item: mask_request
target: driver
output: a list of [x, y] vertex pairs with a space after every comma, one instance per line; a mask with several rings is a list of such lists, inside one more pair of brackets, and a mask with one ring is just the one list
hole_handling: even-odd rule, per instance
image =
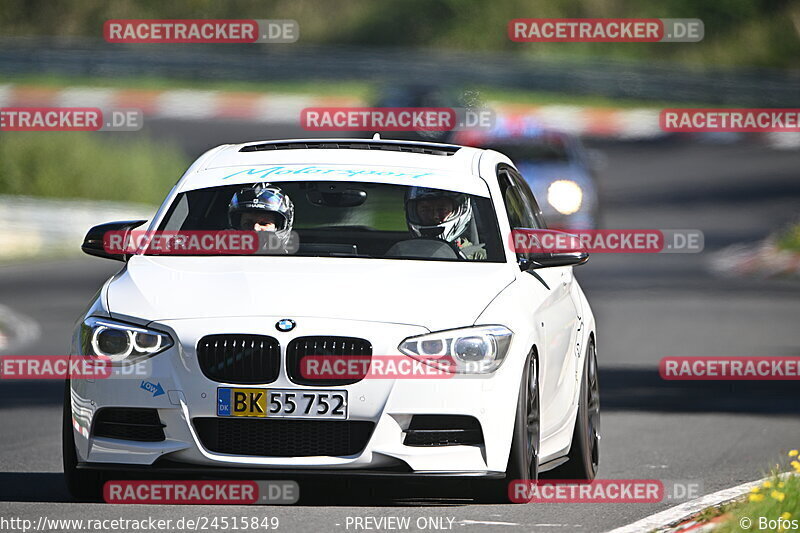
[[418, 187], [411, 187], [406, 195], [405, 205], [407, 224], [412, 234], [417, 237], [441, 239], [448, 243], [461, 253], [466, 258], [472, 260], [486, 260], [486, 250], [481, 246], [476, 247], [465, 236], [473, 216], [471, 200], [467, 194], [450, 191]]
[[259, 183], [243, 188], [233, 195], [228, 208], [228, 219], [231, 228], [239, 230], [259, 232], [267, 238], [261, 239], [263, 248], [280, 253], [287, 253], [292, 244], [292, 231], [294, 215], [294, 206], [290, 198], [277, 187], [268, 183]]

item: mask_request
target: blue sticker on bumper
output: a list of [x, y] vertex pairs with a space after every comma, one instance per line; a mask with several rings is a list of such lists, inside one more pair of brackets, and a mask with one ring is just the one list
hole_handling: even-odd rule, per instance
[[231, 416], [231, 406], [230, 402], [231, 398], [231, 389], [227, 388], [219, 388], [217, 396], [217, 416]]

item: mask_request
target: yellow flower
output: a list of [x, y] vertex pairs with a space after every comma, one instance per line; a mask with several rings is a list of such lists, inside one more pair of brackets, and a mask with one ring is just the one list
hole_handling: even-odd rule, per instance
[[749, 501], [754, 502], [759, 502], [763, 500], [764, 500], [764, 495], [758, 494], [751, 494], [749, 497]]
[[790, 464], [794, 469], [800, 471], [800, 462], [796, 461], [792, 461]]
[[797, 449], [794, 449], [790, 451], [789, 450], [788, 455], [790, 457], [797, 457], [800, 453]]
[[758, 487], [752, 487], [750, 490], [751, 493], [758, 493], [760, 490], [760, 488]]
[[785, 520], [789, 520], [791, 518], [792, 514], [789, 512], [785, 512], [781, 514], [781, 518]]
[[779, 482], [777, 486], [779, 487], [777, 488], [783, 488], [785, 487], [785, 483], [783, 482]]
[[769, 481], [765, 481], [762, 486], [765, 488], [770, 488], [772, 487], [772, 483]]
[[778, 501], [783, 501], [785, 498], [785, 493], [780, 492], [776, 490], [773, 490], [770, 495], [772, 498]]

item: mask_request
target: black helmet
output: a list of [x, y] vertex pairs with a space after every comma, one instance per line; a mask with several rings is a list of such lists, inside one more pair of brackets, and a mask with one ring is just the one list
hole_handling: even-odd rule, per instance
[[293, 225], [294, 207], [289, 197], [281, 191], [281, 189], [268, 183], [259, 183], [242, 189], [233, 195], [228, 210], [228, 217], [231, 228], [240, 229], [241, 215], [246, 212], [257, 213], [269, 212], [278, 215], [275, 234], [284, 245], [288, 243]]

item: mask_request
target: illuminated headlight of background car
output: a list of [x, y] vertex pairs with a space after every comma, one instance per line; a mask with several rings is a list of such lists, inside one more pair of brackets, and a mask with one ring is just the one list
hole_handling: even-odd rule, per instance
[[568, 215], [575, 213], [580, 209], [583, 201], [583, 191], [576, 181], [563, 179], [554, 181], [549, 185], [547, 193], [547, 200], [549, 204], [561, 214]]
[[510, 344], [512, 333], [507, 327], [491, 325], [442, 331], [406, 339], [397, 347], [402, 353], [436, 368], [454, 373], [491, 373], [502, 364]]
[[112, 365], [128, 365], [157, 354], [167, 349], [173, 345], [171, 337], [164, 333], [104, 318], [90, 317], [82, 324], [81, 334], [82, 354], [98, 356], [110, 359]]

